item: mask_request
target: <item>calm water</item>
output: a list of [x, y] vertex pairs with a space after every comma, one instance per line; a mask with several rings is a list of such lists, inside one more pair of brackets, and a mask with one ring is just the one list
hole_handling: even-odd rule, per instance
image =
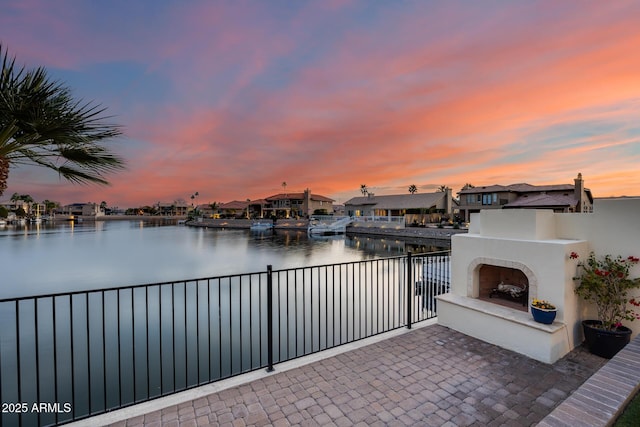
[[[291, 231], [256, 235], [247, 230], [222, 230], [184, 227], [167, 223], [115, 222], [60, 224], [28, 228], [6, 228], [0, 231], [0, 257], [4, 271], [0, 298], [174, 281], [171, 285], [158, 285], [42, 298], [0, 302], [0, 397], [3, 402], [58, 402], [72, 408], [72, 413], [0, 413], [0, 425], [49, 425], [124, 406], [266, 366], [269, 353], [267, 282], [265, 273], [192, 281], [186, 279], [263, 272], [270, 263], [275, 270], [375, 259], [371, 261], [273, 273], [274, 361], [279, 362], [319, 351], [399, 327], [406, 318], [406, 257], [390, 257], [410, 251], [431, 252], [439, 248], [405, 244], [401, 241], [356, 237], [308, 238], [305, 232]], [[416, 293], [413, 312], [417, 315], [427, 308], [428, 294]], [[421, 257], [414, 257], [415, 275], [423, 271]], [[428, 264], [441, 270], [446, 264]]]
[[167, 221], [152, 222], [136, 221], [103, 221], [105, 222], [65, 223], [0, 227], [0, 258], [2, 265], [2, 285], [0, 289], [0, 298], [6, 298], [170, 281], [231, 274], [264, 271], [269, 264], [278, 269], [354, 261], [402, 254], [409, 250], [417, 253], [440, 249], [435, 247], [409, 245], [400, 240], [350, 237], [309, 238], [304, 231], [277, 231], [259, 235], [246, 230], [222, 230], [179, 226]]

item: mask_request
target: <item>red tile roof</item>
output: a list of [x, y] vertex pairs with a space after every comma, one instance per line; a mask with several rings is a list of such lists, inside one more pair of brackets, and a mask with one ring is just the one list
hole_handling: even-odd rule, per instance
[[[266, 198], [267, 201], [282, 200], [304, 200], [304, 192], [298, 193], [282, 193], [271, 196]], [[310, 197], [311, 200], [327, 202], [334, 202], [334, 200], [324, 196], [315, 194], [311, 194]]]

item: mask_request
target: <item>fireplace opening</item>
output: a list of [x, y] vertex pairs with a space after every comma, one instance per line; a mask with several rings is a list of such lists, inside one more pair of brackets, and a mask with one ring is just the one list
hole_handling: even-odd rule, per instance
[[483, 300], [523, 311], [528, 311], [529, 291], [529, 281], [526, 275], [520, 269], [484, 264], [479, 267], [478, 274], [478, 298]]

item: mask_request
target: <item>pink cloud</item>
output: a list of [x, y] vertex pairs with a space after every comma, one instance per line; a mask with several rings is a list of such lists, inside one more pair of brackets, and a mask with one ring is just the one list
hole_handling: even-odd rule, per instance
[[[438, 182], [448, 185], [554, 181], [569, 182], [581, 171], [595, 194], [638, 194], [640, 179], [632, 172], [639, 156], [632, 122], [639, 112], [640, 84], [636, 77], [640, 64], [640, 36], [636, 30], [638, 11], [626, 3], [576, 5], [511, 3], [489, 12], [455, 4], [412, 4], [385, 11], [384, 19], [361, 22], [358, 13], [372, 10], [355, 1], [303, 5], [284, 20], [267, 4], [214, 4], [205, 2], [169, 9], [172, 26], [159, 34], [156, 25], [169, 21], [166, 15], [155, 16], [146, 29], [123, 23], [121, 35], [98, 32], [97, 39], [77, 37], [87, 29], [77, 23], [84, 10], [53, 12], [51, 22], [43, 22], [50, 9], [30, 10], [30, 15], [52, 32], [59, 45], [74, 41], [41, 57], [61, 66], [101, 60], [127, 59], [144, 63], [150, 76], [163, 76], [170, 99], [148, 104], [141, 98], [127, 119], [127, 136], [135, 141], [129, 171], [113, 178], [113, 186], [103, 192], [130, 203], [141, 199], [170, 199], [196, 191], [218, 201], [261, 197], [277, 191], [281, 182], [330, 194], [359, 193], [359, 184], [395, 189]], [[609, 125], [592, 139], [580, 135], [581, 129], [601, 122]], [[22, 43], [36, 53], [43, 43], [34, 36]], [[567, 129], [560, 139], [557, 127]], [[548, 142], [557, 136], [557, 147]]]

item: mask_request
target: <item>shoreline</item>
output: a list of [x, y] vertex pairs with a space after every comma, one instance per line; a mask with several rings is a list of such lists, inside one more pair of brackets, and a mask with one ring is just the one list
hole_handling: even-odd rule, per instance
[[[367, 226], [350, 225], [346, 227], [346, 235], [363, 235], [381, 237], [389, 237], [406, 239], [446, 241], [450, 241], [452, 235], [459, 234], [466, 234], [469, 230], [465, 228], [459, 229], [455, 229], [451, 227], [446, 228], [424, 227], [412, 227], [399, 229]], [[189, 221], [184, 225], [188, 226], [210, 228], [249, 229], [254, 220], [238, 219], [204, 219], [201, 221]], [[286, 220], [277, 220], [274, 229], [277, 230], [289, 230], [306, 231], [308, 226], [308, 220], [304, 219], [288, 219]]]
[[[139, 220], [144, 221], [163, 221], [167, 220], [169, 221], [186, 220], [187, 216], [184, 215], [180, 216], [161, 216], [139, 215], [112, 215], [90, 216], [79, 215], [75, 218], [87, 222], [110, 221], [124, 220], [135, 221]], [[73, 221], [63, 215], [59, 215], [59, 217], [55, 217], [52, 221], [57, 222], [62, 222]]]
[[[355, 235], [395, 238], [423, 243], [425, 239], [431, 241], [450, 242], [452, 236], [456, 234], [463, 234], [468, 232], [467, 228], [456, 229], [450, 226], [441, 228], [433, 227], [421, 227], [391, 228], [368, 226], [358, 224], [346, 226], [346, 235]], [[187, 216], [159, 216], [137, 215], [105, 215], [103, 216], [81, 216], [77, 218], [87, 222], [110, 221], [147, 221], [152, 222], [175, 221], [185, 221]], [[250, 229], [251, 225], [255, 220], [241, 219], [201, 219], [200, 221], [196, 220], [186, 221], [185, 226], [224, 229]], [[282, 230], [307, 231], [309, 220], [305, 219], [280, 219], [275, 222], [274, 230]], [[60, 222], [69, 220], [60, 218], [53, 221]]]

